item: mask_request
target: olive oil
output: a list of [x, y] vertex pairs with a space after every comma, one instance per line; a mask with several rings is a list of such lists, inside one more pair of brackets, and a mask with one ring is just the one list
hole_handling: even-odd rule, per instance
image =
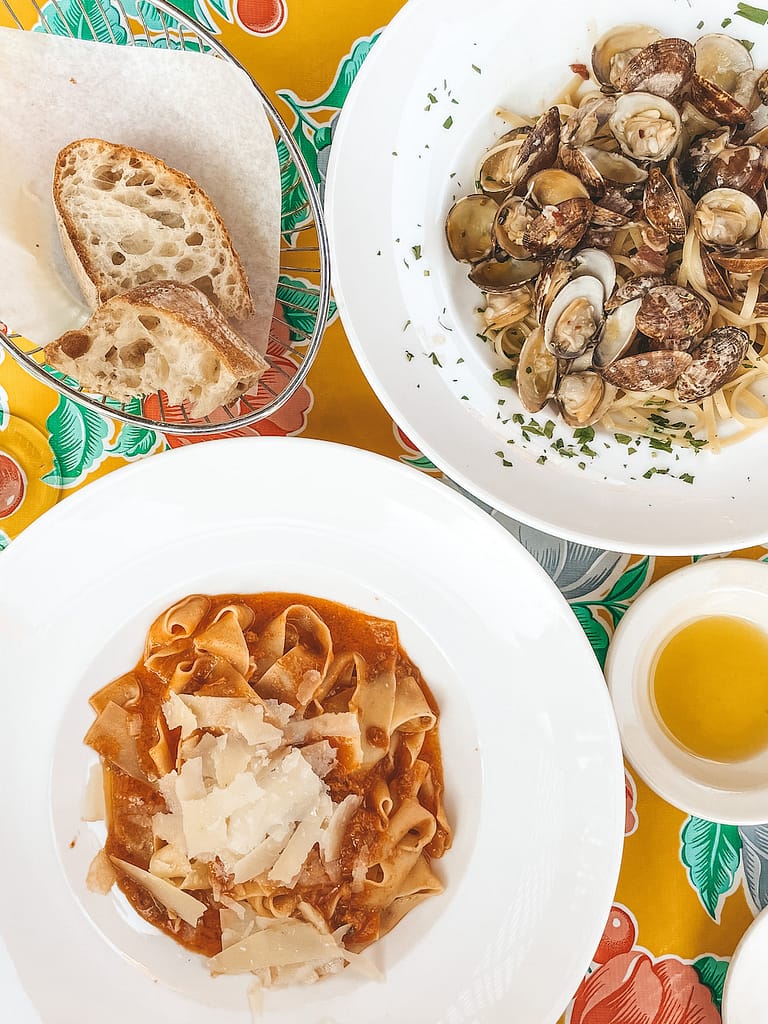
[[661, 723], [678, 745], [697, 756], [719, 762], [730, 763], [745, 760], [768, 747], [768, 634], [748, 620], [730, 616], [710, 616], [693, 621], [668, 638], [657, 654], [651, 672], [651, 690], [654, 709]]

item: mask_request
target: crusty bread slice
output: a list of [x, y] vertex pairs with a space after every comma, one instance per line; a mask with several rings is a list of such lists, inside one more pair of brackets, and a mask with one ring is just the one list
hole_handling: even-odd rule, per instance
[[172, 406], [190, 402], [192, 417], [203, 417], [222, 405], [227, 405], [256, 383], [268, 365], [234, 330], [203, 293], [191, 285], [167, 281], [144, 285], [112, 298], [98, 308], [82, 329], [68, 332], [44, 348], [47, 364], [75, 378], [87, 389], [123, 402], [135, 396], [151, 394], [164, 389]]
[[54, 168], [53, 199], [64, 252], [87, 302], [95, 309], [99, 303], [143, 284], [161, 280], [172, 280], [197, 285], [226, 316], [244, 320], [253, 314], [253, 304], [245, 272], [226, 228], [212, 201], [192, 179], [145, 152], [93, 138], [72, 142], [59, 153]]

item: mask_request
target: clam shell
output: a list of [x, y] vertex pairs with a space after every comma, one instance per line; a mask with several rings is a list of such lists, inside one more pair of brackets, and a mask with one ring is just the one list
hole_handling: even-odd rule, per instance
[[629, 218], [625, 215], [614, 211], [600, 204], [596, 204], [594, 209], [591, 223], [596, 226], [600, 227], [605, 226], [620, 227], [626, 224]]
[[614, 386], [627, 391], [641, 392], [657, 390], [672, 386], [691, 364], [692, 358], [688, 352], [661, 349], [627, 356], [618, 360], [602, 370], [603, 377]]
[[676, 241], [684, 240], [687, 229], [685, 214], [674, 188], [658, 168], [654, 167], [650, 170], [643, 197], [643, 208], [646, 218], [653, 227], [663, 232]]
[[620, 76], [629, 60], [651, 43], [662, 38], [662, 33], [656, 28], [640, 24], [629, 24], [615, 27], [606, 32], [596, 43], [592, 52], [592, 65], [595, 76], [601, 84], [617, 86]]
[[665, 284], [664, 279], [656, 275], [642, 274], [631, 278], [615, 291], [605, 303], [604, 308], [608, 311], [612, 310], [625, 303], [644, 296], [650, 290]]
[[573, 257], [573, 265], [572, 278], [591, 276], [597, 278], [603, 286], [605, 296], [610, 295], [615, 287], [616, 277], [616, 267], [613, 257], [603, 250], [594, 248], [585, 248], [578, 251]]
[[727, 146], [712, 159], [701, 179], [698, 190], [700, 195], [712, 190], [725, 187], [735, 189], [753, 197], [759, 193], [768, 178], [768, 152], [762, 145], [746, 145], [737, 147]]
[[761, 74], [758, 79], [756, 84], [756, 88], [761, 101], [764, 104], [768, 104], [768, 70], [764, 70]]
[[635, 160], [649, 160], [655, 162], [667, 159], [677, 147], [682, 131], [682, 124], [678, 111], [666, 98], [644, 91], [625, 93], [617, 99], [616, 108], [609, 122], [610, 127], [623, 152]]
[[712, 253], [711, 259], [730, 273], [739, 274], [750, 274], [768, 267], [768, 249], [748, 249], [738, 253]]
[[460, 262], [475, 263], [490, 256], [494, 247], [493, 227], [498, 207], [494, 200], [479, 194], [473, 194], [458, 200], [451, 208], [446, 218], [445, 229], [449, 249], [454, 259]]
[[590, 98], [579, 106], [575, 113], [570, 116], [561, 130], [561, 144], [576, 147], [589, 144], [606, 124], [614, 109], [615, 101], [611, 96], [599, 95]]
[[508, 191], [512, 188], [514, 181], [514, 173], [517, 166], [520, 150], [527, 135], [531, 130], [526, 127], [514, 129], [503, 135], [485, 156], [478, 172], [478, 178], [481, 190], [490, 195]]
[[565, 169], [580, 179], [586, 187], [589, 194], [593, 199], [599, 199], [605, 192], [605, 182], [601, 174], [589, 159], [584, 150], [561, 145], [559, 153], [560, 161]]
[[605, 395], [605, 383], [598, 373], [588, 372], [570, 373], [562, 378], [556, 392], [556, 400], [564, 420], [569, 426], [576, 427], [586, 426], [595, 421], [601, 413], [603, 400]]
[[733, 97], [738, 89], [742, 73], [753, 70], [754, 64], [750, 53], [740, 41], [721, 33], [710, 33], [699, 37], [694, 44], [695, 56], [695, 70], [698, 75], [714, 84]]
[[523, 245], [536, 255], [545, 255], [570, 250], [579, 243], [591, 220], [594, 207], [590, 199], [582, 198], [572, 198], [556, 206], [546, 207], [531, 223], [524, 236]]
[[[544, 323], [544, 341], [548, 349], [558, 358], [571, 360], [582, 354], [596, 336], [602, 319], [603, 311], [604, 291], [602, 283], [596, 277], [584, 276], [571, 281], [560, 290], [552, 302], [546, 316]], [[582, 313], [591, 317], [591, 324], [586, 324], [586, 330], [576, 330], [568, 334], [562, 332], [563, 316], [572, 314], [575, 303], [582, 303]]]
[[468, 275], [470, 281], [482, 290], [488, 292], [502, 292], [507, 291], [533, 279], [539, 272], [541, 268], [541, 262], [533, 260], [519, 260], [511, 258], [507, 260], [498, 260], [493, 257], [476, 263]]
[[718, 129], [699, 138], [690, 146], [684, 164], [684, 171], [689, 180], [694, 180], [704, 174], [713, 161], [728, 145], [732, 134], [731, 129]]
[[636, 318], [638, 329], [651, 338], [667, 347], [680, 347], [678, 343], [687, 342], [701, 332], [705, 327], [709, 311], [708, 305], [698, 296], [686, 289], [673, 285], [662, 285], [651, 289], [645, 294]]
[[719, 129], [719, 125], [711, 118], [705, 115], [693, 104], [686, 99], [681, 109], [681, 118], [686, 135], [689, 140], [693, 140], [702, 135], [709, 134]]
[[554, 395], [557, 377], [557, 359], [544, 345], [543, 330], [539, 328], [530, 333], [521, 350], [516, 375], [517, 388], [520, 399], [525, 408], [532, 413], [539, 412]]
[[721, 272], [705, 249], [700, 248], [700, 256], [705, 284], [708, 291], [721, 301], [729, 301], [733, 298], [731, 289]]
[[517, 259], [528, 259], [531, 254], [522, 242], [527, 228], [536, 215], [536, 211], [521, 197], [513, 195], [506, 199], [502, 205], [498, 207], [493, 227], [493, 235], [497, 244], [507, 253]]
[[744, 125], [750, 120], [750, 111], [716, 84], [698, 75], [694, 75], [691, 84], [691, 101], [701, 113], [719, 123], [725, 123], [731, 125]]
[[749, 338], [745, 331], [734, 327], [722, 327], [714, 331], [699, 344], [692, 354], [693, 358], [690, 366], [680, 375], [675, 390], [678, 401], [686, 403], [700, 401], [717, 391], [734, 375], [745, 356], [749, 342]]
[[696, 234], [706, 245], [731, 246], [742, 244], [753, 238], [760, 228], [762, 219], [759, 208], [754, 200], [741, 190], [730, 188], [718, 188], [710, 191], [703, 196], [696, 205], [693, 222]]
[[604, 369], [626, 354], [634, 342], [637, 335], [636, 316], [642, 302], [642, 298], [636, 298], [617, 307], [606, 318], [593, 357], [593, 365], [599, 369]]
[[694, 74], [695, 62], [695, 52], [691, 43], [681, 38], [665, 37], [649, 44], [628, 63], [619, 79], [619, 87], [623, 93], [636, 92], [650, 93], [668, 100], [674, 100], [686, 90]]
[[560, 290], [568, 283], [571, 278], [573, 263], [566, 260], [556, 259], [546, 263], [536, 279], [534, 294], [534, 311], [539, 322], [543, 322], [550, 305]]
[[552, 166], [557, 158], [560, 139], [561, 120], [558, 108], [553, 106], [540, 116], [533, 128], [526, 136], [518, 154], [517, 163], [512, 177], [515, 190], [521, 188], [536, 172]]
[[583, 182], [575, 175], [559, 168], [549, 168], [538, 172], [529, 179], [528, 186], [528, 193], [531, 199], [541, 208], [548, 206], [557, 205], [569, 199], [578, 198], [589, 198], [589, 193]]

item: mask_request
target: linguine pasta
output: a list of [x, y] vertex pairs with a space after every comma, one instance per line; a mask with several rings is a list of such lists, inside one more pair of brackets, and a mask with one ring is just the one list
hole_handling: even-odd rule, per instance
[[358, 959], [356, 955], [393, 928], [414, 906], [443, 889], [432, 865], [451, 844], [451, 830], [444, 812], [437, 708], [418, 671], [400, 647], [396, 625], [328, 601], [281, 594], [210, 597], [195, 594], [180, 601], [151, 624], [142, 660], [132, 671], [108, 684], [90, 699], [97, 716], [84, 740], [101, 756], [108, 833], [106, 843], [90, 870], [89, 886], [104, 893], [115, 881], [139, 914], [188, 949], [208, 957], [212, 974], [252, 972], [261, 986], [316, 980]]

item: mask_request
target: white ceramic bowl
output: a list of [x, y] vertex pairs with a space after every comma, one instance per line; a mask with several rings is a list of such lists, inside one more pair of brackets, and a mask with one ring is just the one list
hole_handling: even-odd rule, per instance
[[742, 762], [727, 764], [706, 760], [689, 753], [673, 742], [659, 722], [652, 707], [650, 680], [653, 660], [663, 641], [685, 624], [706, 616], [723, 615], [747, 619], [768, 632], [768, 567], [761, 562], [738, 559], [718, 559], [700, 562], [670, 574], [646, 590], [633, 604], [615, 631], [608, 654], [605, 669], [626, 757], [652, 790], [685, 812], [717, 822], [735, 824], [758, 824], [768, 820], [768, 749]]
[[[391, 415], [423, 452], [461, 486], [513, 518], [562, 537], [614, 550], [676, 554], [723, 552], [761, 542], [768, 536], [768, 469], [766, 429], [718, 454], [682, 448], [667, 453], [601, 430], [586, 447], [547, 409], [533, 417], [522, 408], [514, 389], [500, 387], [491, 377], [501, 363], [478, 338], [480, 292], [467, 280], [466, 267], [452, 260], [445, 241], [444, 219], [454, 199], [472, 192], [476, 166], [483, 151], [509, 127], [494, 112], [501, 106], [532, 115], [546, 108], [572, 75], [568, 65], [589, 61], [592, 45], [605, 30], [619, 23], [646, 22], [666, 33], [693, 39], [706, 32], [722, 32], [721, 23], [730, 18], [729, 33], [755, 42], [752, 54], [757, 66], [768, 64], [768, 31], [737, 15], [729, 0], [627, 0], [619, 5], [613, 0], [538, 0], [532, 8], [502, 0], [410, 0], [376, 43], [356, 79], [342, 111], [331, 154], [325, 205], [332, 245], [334, 291], [343, 324], [365, 375]], [[524, 429], [532, 418], [540, 425], [535, 432]]]
[[768, 908], [759, 914], [742, 938], [733, 955], [726, 976], [722, 1004], [722, 1024], [762, 1024], [768, 1015], [768, 972], [765, 967], [768, 962]]

